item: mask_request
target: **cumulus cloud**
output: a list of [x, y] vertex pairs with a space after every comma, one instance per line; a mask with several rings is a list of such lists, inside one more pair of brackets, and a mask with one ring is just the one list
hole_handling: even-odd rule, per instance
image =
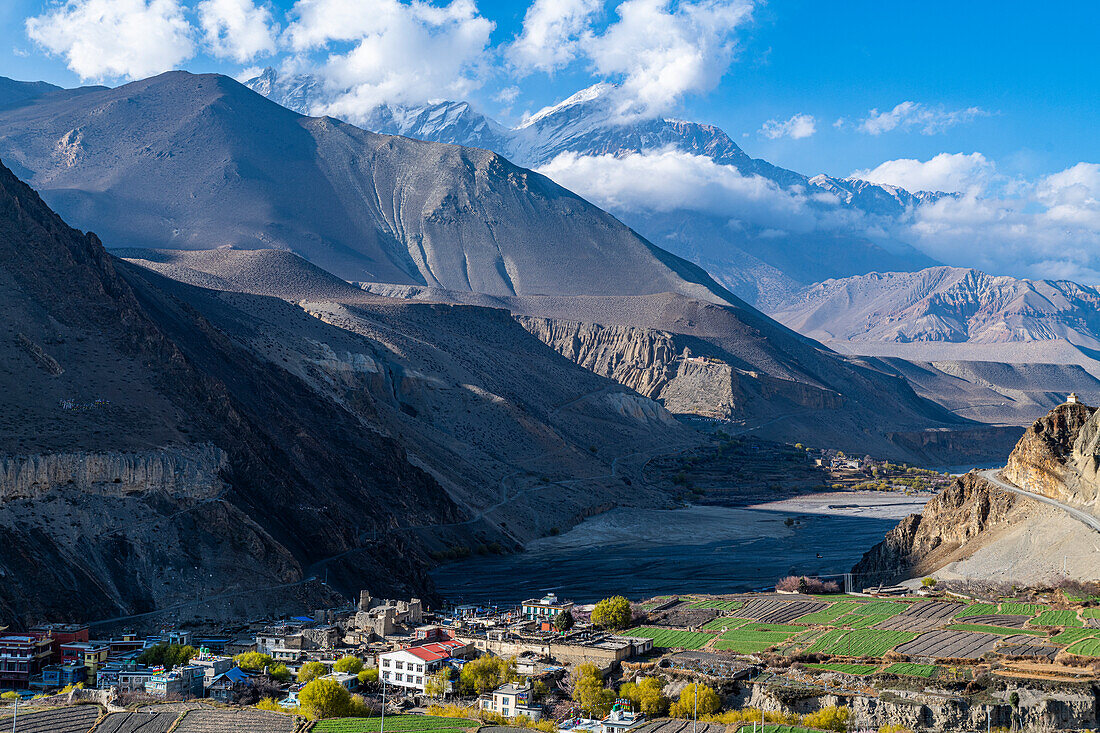
[[414, 103], [440, 98], [463, 98], [480, 84], [477, 71], [484, 62], [494, 23], [480, 15], [472, 0], [455, 0], [442, 7], [419, 1], [377, 0], [366, 13], [360, 0], [300, 0], [292, 7], [292, 18], [285, 35], [291, 47], [299, 52], [316, 51], [327, 53], [325, 60], [314, 70], [334, 93], [332, 100], [320, 112], [356, 121], [366, 119], [371, 111], [383, 103], [403, 102]]
[[534, 71], [551, 72], [572, 62], [577, 56], [582, 36], [588, 29], [593, 18], [602, 8], [603, 0], [535, 0], [526, 12], [520, 34], [508, 47], [506, 53], [513, 66], [521, 72]]
[[816, 119], [811, 115], [799, 113], [784, 121], [773, 119], [766, 121], [760, 129], [760, 133], [770, 139], [776, 139], [787, 137], [794, 139], [801, 139], [812, 136], [816, 131]]
[[957, 154], [941, 153], [926, 161], [911, 159], [900, 159], [887, 161], [872, 169], [856, 170], [850, 176], [875, 183], [899, 186], [912, 192], [921, 191], [963, 192], [984, 190], [994, 175], [994, 165], [979, 152], [968, 154]]
[[736, 45], [734, 32], [750, 20], [754, 4], [748, 0], [701, 0], [697, 2], [680, 2], [673, 8], [668, 0], [626, 0], [615, 9], [620, 19], [608, 26], [601, 35], [590, 35], [583, 45], [597, 73], [619, 82], [622, 92], [619, 113], [630, 116], [656, 115], [672, 110], [686, 94], [709, 91], [716, 86], [732, 62]]
[[184, 10], [176, 0], [67, 0], [44, 13], [26, 20], [26, 32], [30, 38], [51, 54], [65, 57], [68, 68], [86, 80], [102, 80], [114, 78], [134, 79], [150, 76], [176, 67], [194, 54], [193, 29], [184, 16]]
[[601, 0], [535, 0], [526, 13], [521, 32], [506, 50], [511, 64], [522, 73], [534, 71], [551, 72], [577, 61], [586, 61], [596, 76], [615, 85], [614, 112], [621, 117], [656, 116], [673, 110], [685, 95], [713, 90], [732, 63], [736, 48], [735, 31], [750, 21], [755, 0], [626, 0], [615, 7], [616, 18], [599, 32], [591, 26], [603, 7]]
[[621, 156], [563, 153], [538, 170], [561, 185], [578, 193], [594, 203], [613, 212], [666, 212], [680, 209], [717, 215], [755, 226], [807, 232], [817, 226], [818, 214], [813, 210], [811, 199], [801, 192], [783, 189], [773, 182], [758, 175], [744, 176], [733, 166], [719, 164], [710, 158], [670, 149]]
[[1030, 182], [1016, 182], [1008, 192], [980, 195], [977, 189], [959, 197], [946, 198], [918, 207], [899, 226], [899, 233], [931, 256], [948, 263], [978, 267], [993, 273], [1042, 278], [1070, 279], [1091, 284], [1100, 284], [1100, 165], [1082, 162], [1064, 170]]
[[255, 5], [252, 0], [202, 0], [196, 7], [205, 43], [215, 57], [246, 63], [259, 56], [272, 54], [275, 50], [277, 30], [273, 22], [271, 9], [265, 5]]
[[859, 129], [867, 134], [876, 135], [895, 130], [904, 130], [917, 129], [921, 134], [932, 135], [943, 132], [949, 128], [989, 114], [988, 112], [978, 107], [972, 107], [956, 110], [948, 110], [942, 106], [930, 107], [911, 101], [904, 101], [890, 110], [881, 112], [877, 109], [872, 109], [860, 124]]

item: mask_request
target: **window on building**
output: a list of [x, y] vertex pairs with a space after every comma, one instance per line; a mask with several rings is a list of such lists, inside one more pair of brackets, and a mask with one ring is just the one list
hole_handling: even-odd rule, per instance
[[398, 669], [402, 669], [404, 668], [404, 664], [402, 661], [398, 660], [396, 661], [395, 662], [395, 668]]
[[388, 668], [389, 666], [390, 668], [390, 659], [383, 659], [383, 666]]

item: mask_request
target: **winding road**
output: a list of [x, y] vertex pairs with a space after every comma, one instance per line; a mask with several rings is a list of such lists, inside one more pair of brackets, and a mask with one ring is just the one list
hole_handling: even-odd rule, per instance
[[1002, 478], [1000, 473], [1001, 469], [989, 469], [977, 472], [981, 477], [1003, 490], [1030, 498], [1058, 508], [1064, 511], [1074, 518], [1100, 533], [1100, 518], [1080, 509], [1071, 506], [1046, 496], [1031, 492], [1008, 482]]

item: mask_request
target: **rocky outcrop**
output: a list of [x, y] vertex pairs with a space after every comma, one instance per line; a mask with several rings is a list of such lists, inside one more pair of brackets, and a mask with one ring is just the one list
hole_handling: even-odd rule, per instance
[[968, 545], [991, 527], [1008, 521], [1025, 501], [1016, 495], [998, 490], [973, 472], [958, 479], [940, 494], [928, 502], [922, 514], [909, 515], [887, 534], [884, 540], [866, 553], [853, 570], [858, 584], [869, 585], [883, 583], [888, 584], [929, 572], [955, 559]]
[[135, 493], [161, 493], [169, 496], [201, 499], [213, 497], [225, 490], [226, 486], [219, 474], [227, 465], [226, 453], [210, 443], [197, 445], [175, 446], [156, 451], [95, 453], [91, 452], [63, 453], [0, 457], [0, 503], [14, 499], [41, 498], [60, 488], [75, 489], [82, 492], [121, 497]]
[[1096, 480], [1099, 448], [1100, 424], [1096, 409], [1079, 403], [1066, 403], [1056, 408], [1033, 424], [1019, 441], [1009, 457], [1003, 473], [1006, 478], [1018, 486], [1068, 504], [1089, 508], [1096, 506], [1100, 483]]
[[517, 320], [531, 333], [563, 355], [597, 374], [608, 377], [647, 397], [658, 401], [674, 414], [697, 415], [728, 420], [745, 418], [751, 414], [749, 403], [754, 400], [777, 400], [799, 409], [812, 410], [836, 409], [845, 404], [839, 393], [801, 381], [779, 378], [756, 370], [737, 368], [730, 357], [724, 358], [700, 339], [659, 330], [621, 325], [605, 325], [517, 315]]
[[979, 700], [947, 690], [914, 691], [909, 689], [883, 690], [876, 695], [822, 693], [814, 696], [801, 689], [795, 700], [787, 700], [780, 689], [758, 684], [753, 686], [744, 703], [771, 712], [806, 714], [830, 706], [849, 707], [852, 722], [862, 728], [879, 729], [885, 726], [896, 726], [915, 731], [941, 731], [982, 730], [986, 728], [1033, 730], [1061, 730], [1094, 729], [1099, 721], [1096, 690], [1087, 686], [1056, 690], [1031, 689], [1020, 691], [1020, 706], [1016, 709], [1008, 702], [1009, 688], [991, 691], [992, 701]]
[[[852, 569], [864, 584], [893, 582], [943, 569], [977, 580], [1035, 582], [1048, 579], [1052, 566], [1067, 567], [1078, 578], [1091, 581], [1096, 572], [1083, 553], [1077, 569], [1063, 562], [1066, 549], [1092, 539], [1091, 530], [1064, 511], [996, 487], [972, 471], [927, 503], [923, 514], [906, 517]], [[1100, 410], [1083, 404], [1066, 402], [1030, 426], [1010, 454], [1002, 473], [1006, 480], [1026, 490], [1072, 506], [1095, 511], [1100, 483], [1097, 479], [1097, 467], [1100, 462]]]

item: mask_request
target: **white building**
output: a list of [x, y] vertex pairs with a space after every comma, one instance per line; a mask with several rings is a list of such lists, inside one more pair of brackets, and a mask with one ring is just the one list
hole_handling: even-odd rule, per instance
[[555, 594], [549, 594], [540, 599], [530, 599], [522, 602], [522, 610], [524, 618], [528, 620], [546, 620], [553, 621], [560, 612], [573, 609], [574, 603], [567, 601], [560, 601]]
[[430, 676], [444, 666], [446, 660], [464, 653], [468, 646], [453, 639], [410, 647], [377, 655], [380, 680], [384, 680], [386, 684], [404, 688], [409, 691], [424, 692], [426, 682]]
[[509, 719], [522, 715], [532, 720], [539, 720], [541, 716], [541, 707], [533, 704], [533, 698], [532, 689], [529, 683], [520, 684], [512, 683], [501, 686], [491, 693], [481, 696], [480, 701], [480, 707], [484, 710], [498, 713]]

